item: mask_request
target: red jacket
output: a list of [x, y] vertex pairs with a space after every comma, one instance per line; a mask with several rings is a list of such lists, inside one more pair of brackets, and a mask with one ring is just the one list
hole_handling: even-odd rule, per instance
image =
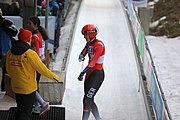
[[87, 53], [89, 57], [89, 60], [88, 67], [92, 68], [86, 73], [86, 77], [84, 78], [86, 78], [95, 70], [102, 70], [103, 68], [103, 64], [105, 52], [105, 48], [103, 42], [101, 40], [97, 40], [97, 39], [91, 42], [92, 43], [87, 43], [85, 47], [82, 52], [83, 55], [85, 56]]
[[31, 46], [33, 47], [34, 51], [37, 51], [35, 52], [37, 53], [43, 62], [45, 59], [45, 42], [40, 34], [37, 33], [32, 36], [32, 41]]

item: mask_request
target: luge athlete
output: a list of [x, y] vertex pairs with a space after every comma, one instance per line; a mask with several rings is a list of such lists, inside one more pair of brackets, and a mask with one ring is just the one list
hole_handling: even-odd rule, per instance
[[83, 79], [84, 74], [86, 74], [85, 78], [84, 87], [83, 109], [83, 113], [82, 120], [88, 120], [90, 114], [90, 110], [91, 111], [96, 120], [101, 120], [101, 118], [99, 114], [98, 108], [95, 102], [94, 101], [94, 97], [104, 80], [104, 75], [103, 64], [105, 52], [105, 48], [103, 42], [100, 40], [96, 38], [98, 31], [97, 27], [96, 27], [92, 24], [86, 24], [82, 29], [82, 31], [81, 31], [85, 38], [87, 43], [82, 51], [79, 56], [79, 62], [84, 61], [86, 55], [88, 54], [89, 60], [87, 67], [81, 72], [78, 78], [79, 81], [82, 81]]

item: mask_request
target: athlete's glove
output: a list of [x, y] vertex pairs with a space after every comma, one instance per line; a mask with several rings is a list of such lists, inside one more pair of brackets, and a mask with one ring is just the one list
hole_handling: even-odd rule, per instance
[[80, 62], [85, 60], [85, 56], [82, 54], [80, 54], [78, 59], [79, 61]]
[[83, 78], [84, 74], [85, 73], [81, 72], [78, 78], [79, 81], [83, 81]]

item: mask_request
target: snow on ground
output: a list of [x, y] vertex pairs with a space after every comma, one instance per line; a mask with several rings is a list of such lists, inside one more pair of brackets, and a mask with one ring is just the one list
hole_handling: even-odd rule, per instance
[[167, 103], [171, 113], [173, 120], [180, 120], [180, 77], [180, 37], [174, 38], [168, 39], [170, 38], [164, 37], [146, 36], [149, 46], [154, 62], [158, 76], [160, 82], [166, 98], [167, 99]]

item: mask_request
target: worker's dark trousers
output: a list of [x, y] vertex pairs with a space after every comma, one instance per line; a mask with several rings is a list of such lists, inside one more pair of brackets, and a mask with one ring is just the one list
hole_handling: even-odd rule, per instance
[[15, 94], [16, 98], [17, 105], [17, 109], [15, 117], [15, 120], [31, 120], [31, 116], [32, 118], [31, 114], [32, 110], [35, 97], [35, 92], [34, 92], [30, 94], [17, 94], [17, 93]]

